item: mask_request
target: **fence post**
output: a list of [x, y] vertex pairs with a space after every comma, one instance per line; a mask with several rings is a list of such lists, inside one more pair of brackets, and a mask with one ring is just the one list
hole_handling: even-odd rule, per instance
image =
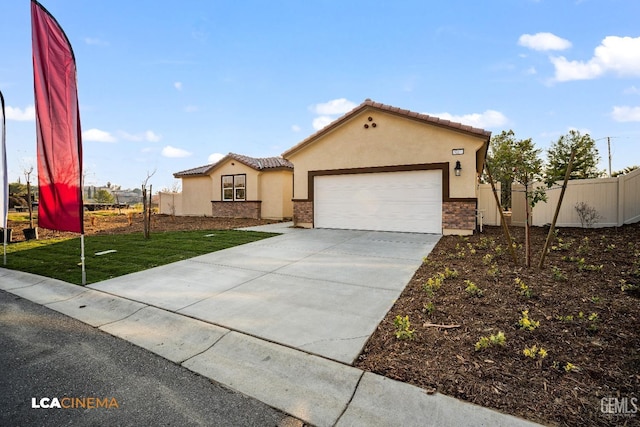
[[618, 201], [617, 206], [617, 226], [622, 226], [625, 221], [625, 187], [626, 175], [621, 175], [616, 178], [617, 180], [617, 192], [618, 198], [617, 196]]

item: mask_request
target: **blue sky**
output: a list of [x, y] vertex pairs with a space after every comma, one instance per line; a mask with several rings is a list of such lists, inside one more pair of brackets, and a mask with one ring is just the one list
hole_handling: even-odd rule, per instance
[[[640, 163], [640, 2], [633, 0], [558, 0], [340, 1], [96, 0], [42, 0], [43, 5], [54, 15], [70, 39], [77, 59], [86, 184], [104, 185], [107, 181], [125, 188], [138, 187], [150, 172], [157, 170], [151, 181], [155, 190], [174, 185], [173, 172], [210, 163], [219, 154], [233, 152], [258, 157], [278, 155], [368, 98], [385, 104], [451, 119], [498, 133], [512, 128], [518, 138], [532, 138], [538, 148], [544, 149], [572, 128], [589, 133], [597, 140], [602, 169], [607, 169], [607, 137], [611, 137], [613, 171]], [[24, 168], [35, 164], [35, 126], [29, 0], [13, 0], [0, 4], [0, 87], [7, 104], [7, 150], [10, 182], [16, 180]]]

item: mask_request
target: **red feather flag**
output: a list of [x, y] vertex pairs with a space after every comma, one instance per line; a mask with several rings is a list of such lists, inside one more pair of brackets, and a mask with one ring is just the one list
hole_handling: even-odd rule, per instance
[[69, 40], [53, 16], [37, 1], [31, 0], [33, 57], [37, 140], [38, 177], [39, 191], [38, 226], [49, 229], [74, 232], [83, 234], [82, 165], [82, 144], [77, 92], [77, 79], [75, 59]]

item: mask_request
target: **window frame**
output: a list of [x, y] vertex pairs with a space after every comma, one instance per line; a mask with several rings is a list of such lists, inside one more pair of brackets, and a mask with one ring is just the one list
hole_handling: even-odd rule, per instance
[[[247, 179], [246, 174], [230, 174], [226, 175], [221, 175], [221, 200], [226, 202], [241, 201], [246, 201], [246, 185]], [[225, 197], [225, 190], [231, 191], [231, 197]], [[227, 180], [227, 185], [225, 188], [225, 178], [231, 178], [230, 179], [230, 183], [228, 179]], [[238, 197], [239, 191], [242, 195], [242, 197]]]

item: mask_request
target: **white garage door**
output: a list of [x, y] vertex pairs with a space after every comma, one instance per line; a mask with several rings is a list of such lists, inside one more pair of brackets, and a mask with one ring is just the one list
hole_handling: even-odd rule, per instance
[[319, 176], [314, 178], [314, 225], [318, 228], [328, 228], [430, 233], [442, 234], [442, 172], [439, 170], [425, 171], [391, 172]]

